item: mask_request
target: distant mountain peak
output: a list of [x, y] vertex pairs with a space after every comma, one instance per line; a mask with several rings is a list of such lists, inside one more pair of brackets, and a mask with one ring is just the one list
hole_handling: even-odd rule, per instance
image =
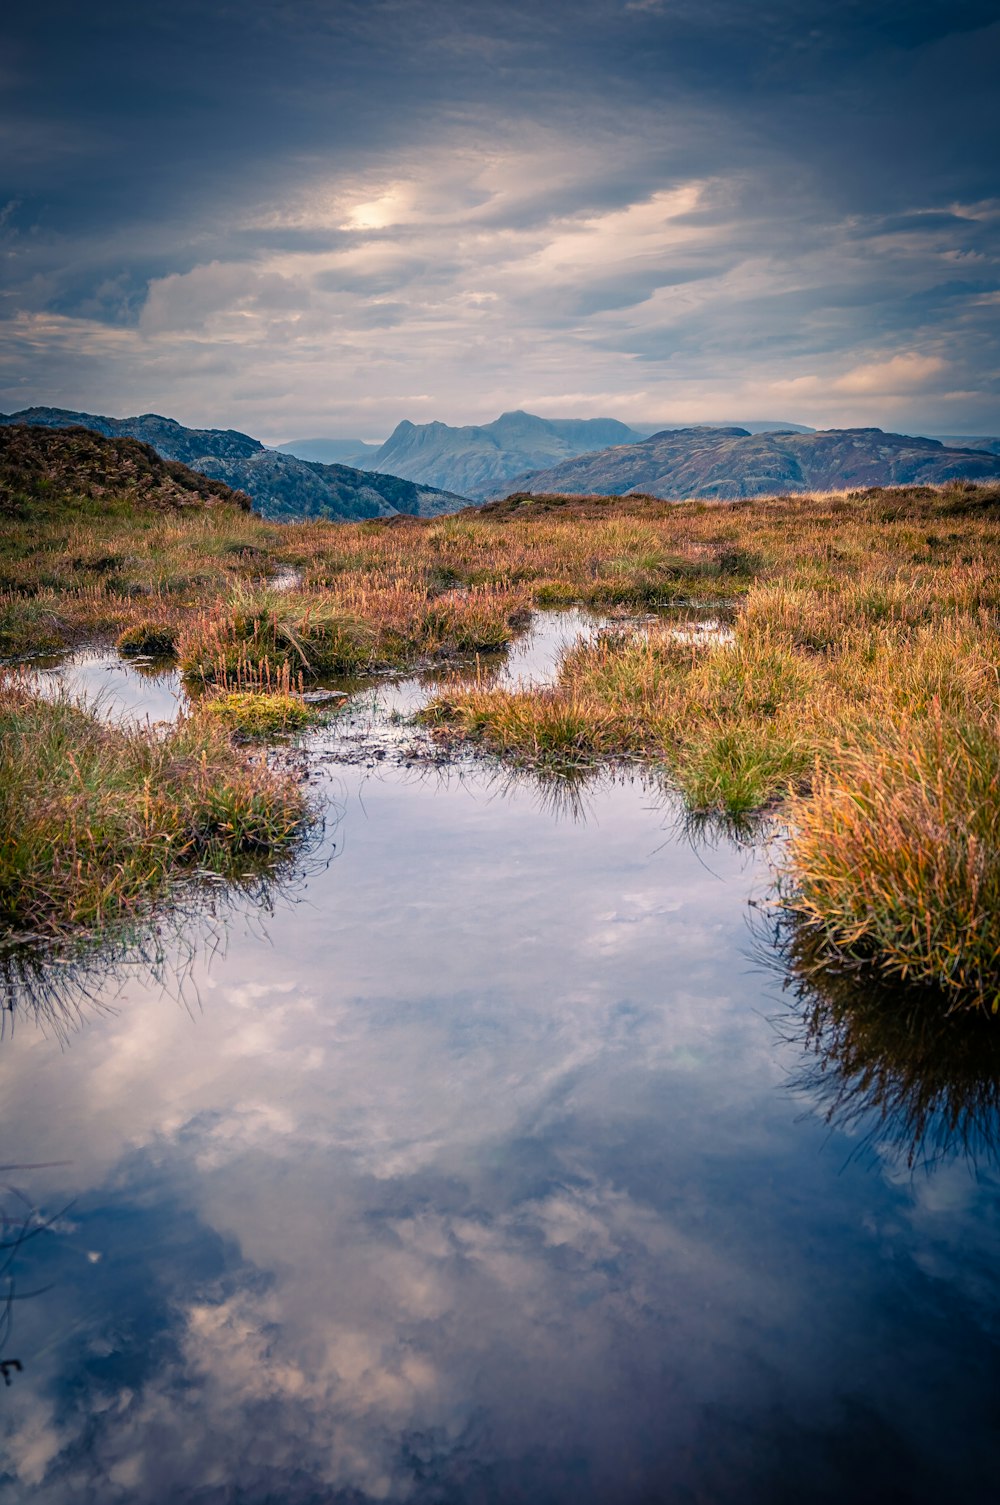
[[417, 425], [404, 419], [373, 458], [373, 467], [477, 498], [488, 496], [512, 476], [615, 444], [636, 442], [643, 436], [615, 419], [548, 419], [514, 408], [490, 423], [454, 426], [435, 421]]

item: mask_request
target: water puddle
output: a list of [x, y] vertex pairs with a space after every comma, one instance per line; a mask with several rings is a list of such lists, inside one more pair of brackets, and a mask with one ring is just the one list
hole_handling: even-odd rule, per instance
[[944, 1152], [915, 1176], [906, 1169], [906, 1114], [829, 1123], [807, 1070], [836, 1083], [837, 1053], [816, 1060], [803, 1015], [747, 921], [747, 901], [768, 891], [763, 853], [725, 840], [699, 846], [665, 794], [640, 780], [606, 777], [562, 803], [531, 779], [503, 780], [473, 760], [457, 769], [319, 763], [315, 776], [331, 810], [321, 848], [273, 909], [233, 915], [226, 942], [192, 921], [181, 945], [159, 936], [159, 984], [140, 966], [50, 967], [16, 1005], [0, 1049], [6, 1176], [5, 1208], [36, 1236], [15, 1249], [16, 1327], [0, 1334], [0, 1359], [19, 1362], [3, 1392], [2, 1504], [186, 1500], [407, 1502], [542, 1500], [558, 1505], [603, 1505], [612, 1500], [812, 1501], [990, 1499], [994, 1480], [1000, 1182], [993, 1158]]
[[497, 671], [493, 682], [507, 687], [547, 685], [555, 681], [561, 655], [577, 643], [595, 638], [601, 631], [611, 627], [622, 627], [627, 622], [635, 626], [635, 619], [616, 618], [579, 609], [535, 613], [529, 632], [513, 644]]
[[[997, 1341], [1000, 1325], [1000, 1068], [993, 1050], [942, 1035], [922, 1063], [864, 997], [818, 1015], [817, 981], [789, 980], [762, 907], [772, 881], [764, 849], [694, 827], [655, 783], [617, 773], [580, 785], [506, 775], [473, 755], [437, 768], [432, 744], [409, 721], [442, 679], [459, 672], [506, 684], [551, 682], [565, 647], [623, 619], [545, 612], [506, 657], [342, 689], [347, 706], [308, 739], [310, 785], [328, 816], [307, 859], [280, 889], [220, 898], [215, 918], [194, 911], [129, 950], [28, 964], [0, 954], [8, 1002], [0, 1046], [6, 1263], [0, 1263], [1, 1505], [187, 1501], [435, 1505], [518, 1500], [563, 1505], [702, 1499], [726, 1505], [792, 1500], [987, 1501], [995, 1491]], [[94, 653], [73, 655], [42, 677], [133, 721], [169, 719], [183, 694], [177, 673]], [[698, 642], [727, 628], [705, 617], [675, 625]]]
[[[310, 697], [334, 710], [340, 697], [345, 698], [347, 714], [337, 718], [343, 755], [360, 756], [369, 748], [374, 752], [417, 750], [430, 754], [430, 739], [408, 724], [443, 682], [481, 677], [496, 685], [535, 687], [554, 682], [564, 650], [609, 628], [640, 631], [660, 617], [630, 618], [571, 609], [536, 613], [528, 630], [514, 642], [506, 653], [467, 657], [422, 673], [401, 676], [395, 673], [361, 681], [333, 681], [310, 690]], [[121, 658], [111, 650], [81, 649], [36, 670], [44, 694], [67, 693], [94, 706], [103, 718], [133, 723], [174, 721], [187, 698], [178, 669], [168, 662]], [[703, 622], [686, 622], [675, 631], [704, 637], [723, 629], [713, 618]], [[289, 580], [285, 588], [292, 588], [298, 580]]]
[[67, 655], [56, 663], [36, 668], [37, 680], [42, 695], [54, 696], [64, 693], [93, 707], [103, 719], [133, 724], [169, 722], [175, 720], [185, 700], [180, 674], [170, 662], [120, 658], [113, 650], [83, 649]]

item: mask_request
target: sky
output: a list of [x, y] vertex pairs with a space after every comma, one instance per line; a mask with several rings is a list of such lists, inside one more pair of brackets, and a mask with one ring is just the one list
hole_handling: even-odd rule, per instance
[[399, 420], [480, 423], [517, 406], [549, 416], [610, 416], [642, 423], [773, 417], [824, 427], [868, 424], [913, 433], [1000, 434], [1000, 0], [284, 0], [97, 0], [23, 0], [7, 20], [0, 66], [0, 410], [48, 404], [122, 416], [154, 410], [194, 426], [237, 427], [271, 443], [312, 435], [383, 438]]

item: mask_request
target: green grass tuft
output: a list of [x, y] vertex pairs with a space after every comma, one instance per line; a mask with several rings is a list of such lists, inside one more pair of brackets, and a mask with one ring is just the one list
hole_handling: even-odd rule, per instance
[[118, 636], [116, 647], [121, 655], [128, 656], [170, 657], [176, 653], [176, 630], [172, 627], [150, 622], [142, 622], [128, 628]]
[[102, 723], [86, 709], [66, 699], [42, 700], [23, 677], [8, 673], [0, 676], [0, 925], [7, 930], [54, 936], [98, 932], [117, 921], [144, 916], [176, 883], [199, 869], [232, 876], [247, 857], [276, 859], [293, 848], [310, 816], [297, 781], [235, 747], [223, 727], [197, 715], [182, 719], [168, 734]]
[[321, 720], [324, 714], [309, 704], [298, 694], [279, 692], [226, 692], [206, 697], [198, 703], [198, 713], [220, 723], [242, 737], [251, 738], [267, 737], [300, 730]]

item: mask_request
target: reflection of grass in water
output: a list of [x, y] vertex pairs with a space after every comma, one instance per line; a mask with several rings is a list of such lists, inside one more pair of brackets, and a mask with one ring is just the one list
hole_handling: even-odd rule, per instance
[[120, 992], [130, 982], [184, 999], [192, 989], [197, 993], [197, 974], [215, 955], [224, 953], [231, 920], [265, 920], [281, 908], [294, 904], [312, 873], [325, 866], [333, 854], [322, 849], [323, 822], [318, 820], [295, 850], [277, 859], [272, 854], [245, 858], [240, 871], [224, 878], [209, 870], [197, 870], [150, 913], [106, 927], [99, 933], [50, 939], [40, 934], [0, 942], [0, 1040], [22, 1020], [65, 1042], [94, 1015], [111, 1011]]
[[725, 846], [754, 851], [772, 839], [776, 830], [773, 817], [761, 811], [735, 817], [722, 812], [692, 812], [686, 809], [661, 769], [640, 764], [588, 765], [578, 768], [512, 764], [499, 760], [490, 762], [480, 757], [464, 764], [450, 758], [438, 764], [417, 765], [413, 777], [423, 780], [433, 779], [445, 785], [468, 776], [500, 799], [527, 794], [539, 812], [556, 820], [586, 825], [591, 813], [590, 797], [612, 784], [636, 785], [651, 801], [651, 808], [663, 813], [662, 829], [667, 840], [681, 840], [695, 850], [707, 852]]
[[674, 825], [675, 834], [696, 849], [711, 849], [727, 843], [740, 847], [753, 848], [766, 844], [774, 837], [776, 826], [772, 813], [758, 810], [731, 812], [715, 810], [691, 810], [680, 806]]
[[175, 679], [177, 670], [176, 661], [172, 658], [159, 656], [151, 657], [147, 659], [139, 658], [130, 661], [128, 666], [131, 673], [155, 683], [161, 681], [171, 680]]
[[[51, 1230], [69, 1208], [65, 1207], [55, 1214], [45, 1215], [20, 1188], [5, 1179], [0, 1182], [0, 1374], [6, 1387], [12, 1384], [12, 1376], [24, 1370], [22, 1361], [6, 1353], [13, 1331], [16, 1302], [43, 1295], [50, 1286], [21, 1289], [19, 1262], [28, 1246], [41, 1235]], [[0, 1166], [0, 1174], [5, 1178], [12, 1173], [22, 1173], [53, 1168], [37, 1165]]]
[[804, 1052], [807, 1063], [791, 1084], [823, 1108], [827, 1123], [850, 1132], [861, 1131], [861, 1148], [889, 1147], [910, 1166], [959, 1153], [972, 1161], [1000, 1162], [1000, 1022], [988, 1014], [948, 1014], [941, 996], [929, 988], [893, 986], [869, 965], [845, 958], [831, 960], [814, 932], [801, 922], [784, 917], [766, 934], [758, 933], [758, 951], [770, 968], [780, 967], [795, 1000], [789, 1015], [779, 1021], [782, 1034]]
[[586, 825], [589, 813], [587, 794], [594, 789], [600, 778], [592, 773], [508, 768], [501, 765], [494, 769], [487, 787], [501, 799], [528, 792], [537, 810], [556, 821], [567, 820], [574, 824]]

